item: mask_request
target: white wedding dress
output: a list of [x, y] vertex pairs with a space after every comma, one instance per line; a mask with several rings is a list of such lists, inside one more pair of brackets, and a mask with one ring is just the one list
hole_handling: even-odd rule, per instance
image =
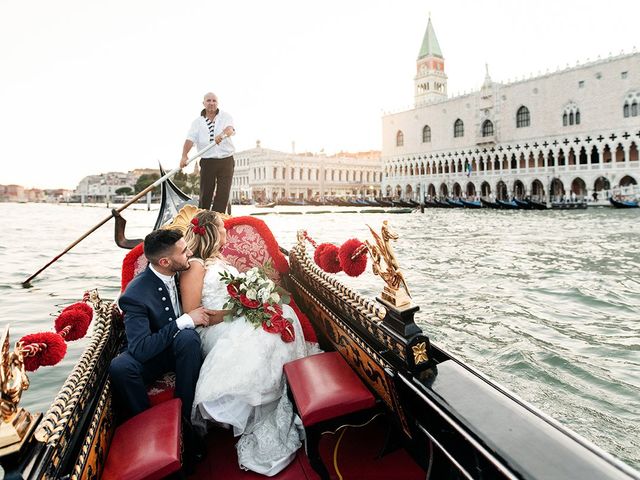
[[[288, 343], [283, 342], [279, 335], [266, 332], [261, 328], [256, 328], [243, 317], [237, 317], [232, 321], [198, 329], [202, 342], [203, 363], [196, 388], [192, 418], [193, 427], [204, 433], [207, 427], [207, 420], [232, 427], [235, 435], [241, 437], [236, 445], [239, 467], [272, 477], [286, 467], [293, 459], [303, 440], [302, 426], [286, 394], [286, 384], [283, 373], [283, 364], [318, 352], [317, 344], [307, 344], [304, 339], [302, 329], [295, 313], [288, 305], [283, 305], [283, 316], [292, 321], [295, 332], [295, 341]], [[225, 270], [237, 275], [237, 270], [220, 259], [207, 264], [202, 293], [202, 304], [205, 308], [220, 310], [229, 298], [226, 287], [219, 274]]]

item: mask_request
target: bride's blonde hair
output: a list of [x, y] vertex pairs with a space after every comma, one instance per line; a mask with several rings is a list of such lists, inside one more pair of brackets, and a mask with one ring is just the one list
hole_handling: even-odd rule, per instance
[[194, 216], [195, 222], [193, 221], [188, 227], [184, 236], [187, 246], [193, 253], [193, 257], [202, 259], [206, 262], [218, 258], [222, 258], [221, 249], [221, 240], [216, 223], [216, 219], [221, 220], [214, 211], [204, 210]]

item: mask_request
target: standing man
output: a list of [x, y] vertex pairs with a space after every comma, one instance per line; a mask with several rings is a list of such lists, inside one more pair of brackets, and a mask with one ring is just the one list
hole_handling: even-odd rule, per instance
[[201, 365], [200, 335], [194, 330], [194, 326], [208, 326], [210, 314], [216, 313], [199, 307], [187, 313], [182, 313], [178, 296], [178, 289], [175, 283], [175, 273], [189, 268], [188, 259], [192, 254], [180, 232], [175, 230], [156, 230], [147, 235], [144, 241], [144, 252], [150, 266], [130, 282], [118, 302], [123, 311], [127, 345], [125, 350], [111, 361], [110, 373], [114, 389], [121, 397], [134, 415], [146, 410], [150, 405], [145, 385], [150, 383], [168, 371], [176, 371], [175, 395], [182, 400], [182, 414], [185, 419], [190, 419], [195, 390]]
[[192, 124], [184, 144], [180, 165], [183, 169], [188, 160], [188, 154], [195, 143], [199, 151], [214, 141], [215, 146], [206, 153], [206, 157], [200, 159], [200, 194], [199, 207], [225, 213], [229, 199], [234, 169], [234, 161], [233, 154], [235, 149], [230, 137], [235, 134], [232, 117], [226, 112], [222, 111], [218, 108], [218, 97], [212, 93], [207, 93], [204, 97], [203, 103], [204, 107], [200, 116]]

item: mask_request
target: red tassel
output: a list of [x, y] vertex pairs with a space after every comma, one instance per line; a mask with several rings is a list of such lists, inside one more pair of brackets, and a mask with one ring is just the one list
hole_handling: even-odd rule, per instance
[[[55, 327], [56, 333], [60, 334], [66, 341], [73, 341], [83, 337], [86, 333], [89, 325], [92, 319], [92, 316], [87, 315], [87, 310], [80, 308], [72, 308], [68, 307], [55, 319]], [[91, 313], [94, 313], [90, 306]]]
[[314, 260], [321, 269], [329, 273], [337, 273], [341, 271], [340, 263], [338, 257], [339, 250], [337, 246], [328, 243], [324, 243], [319, 245], [314, 254]]
[[367, 264], [367, 252], [364, 248], [362, 242], [355, 238], [353, 238], [348, 240], [340, 247], [338, 255], [341, 268], [346, 274], [353, 277], [357, 277], [365, 271]]
[[83, 312], [83, 314], [90, 317], [90, 320], [93, 316], [93, 309], [91, 306], [84, 302], [76, 302], [62, 310], [62, 313], [69, 312], [67, 311], [73, 310], [77, 310]]
[[26, 371], [35, 371], [41, 366], [51, 366], [57, 364], [66, 355], [67, 346], [63, 338], [58, 333], [45, 332], [26, 335], [19, 340], [19, 347], [23, 354], [25, 367]]

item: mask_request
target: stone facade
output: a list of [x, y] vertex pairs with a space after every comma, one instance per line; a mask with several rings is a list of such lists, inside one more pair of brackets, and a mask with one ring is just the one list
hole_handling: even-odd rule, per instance
[[380, 195], [381, 174], [380, 151], [353, 153], [342, 153], [332, 156], [320, 154], [303, 153], [299, 154], [283, 152], [262, 148], [258, 142], [255, 148], [233, 154], [236, 162], [231, 197], [233, 201], [246, 200], [254, 200], [259, 202], [272, 201], [279, 199], [323, 199], [327, 197], [374, 197]]
[[[416, 106], [410, 110], [388, 114], [383, 117], [383, 172], [382, 191], [384, 195], [415, 199], [431, 196], [518, 198], [529, 196], [547, 200], [571, 197], [604, 198], [621, 187], [625, 193], [639, 191], [636, 187], [640, 178], [638, 151], [640, 143], [640, 53], [634, 52], [591, 62], [533, 78], [505, 84], [493, 82], [487, 70], [484, 82], [478, 91], [453, 98], [442, 95], [425, 96], [416, 84]], [[437, 54], [418, 58], [417, 64], [426, 79], [429, 74], [424, 65], [435, 65], [444, 84], [440, 91], [447, 92], [443, 58], [438, 45]], [[430, 20], [421, 52], [425, 51], [424, 43], [436, 38]]]

